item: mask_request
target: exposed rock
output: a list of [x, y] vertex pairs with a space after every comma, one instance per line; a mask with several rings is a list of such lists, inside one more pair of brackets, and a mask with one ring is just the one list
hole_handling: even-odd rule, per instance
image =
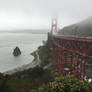
[[14, 57], [15, 56], [17, 56], [21, 55], [21, 51], [20, 51], [19, 47], [16, 47], [13, 52]]

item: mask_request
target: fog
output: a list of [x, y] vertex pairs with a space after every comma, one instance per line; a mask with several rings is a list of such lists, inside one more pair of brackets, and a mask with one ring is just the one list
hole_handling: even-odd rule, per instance
[[57, 18], [58, 22], [58, 27], [61, 28], [68, 25], [78, 22], [87, 18], [92, 15], [92, 0], [0, 0], [0, 30], [2, 31], [9, 30], [13, 31], [14, 30], [23, 30], [28, 29], [26, 30], [35, 29], [50, 29], [51, 19], [53, 18]]

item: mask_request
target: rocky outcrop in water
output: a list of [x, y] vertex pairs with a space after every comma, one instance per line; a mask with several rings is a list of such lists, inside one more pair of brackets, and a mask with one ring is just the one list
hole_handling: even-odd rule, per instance
[[14, 57], [15, 56], [17, 56], [21, 55], [21, 51], [20, 51], [19, 47], [16, 47], [13, 52]]

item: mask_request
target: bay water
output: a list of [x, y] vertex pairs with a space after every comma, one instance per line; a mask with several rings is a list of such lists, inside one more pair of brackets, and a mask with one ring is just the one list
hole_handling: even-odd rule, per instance
[[[42, 41], [47, 39], [47, 35], [45, 34], [30, 34], [24, 33], [26, 34], [16, 33], [3, 33], [1, 34], [0, 35], [0, 72], [3, 72], [14, 69], [14, 68], [21, 67], [23, 65], [31, 63], [34, 58], [32, 55], [29, 54], [31, 53], [37, 49], [41, 44], [42, 46]], [[12, 54], [14, 49], [17, 45], [20, 49], [22, 53], [21, 55], [17, 57], [13, 56], [13, 54]]]

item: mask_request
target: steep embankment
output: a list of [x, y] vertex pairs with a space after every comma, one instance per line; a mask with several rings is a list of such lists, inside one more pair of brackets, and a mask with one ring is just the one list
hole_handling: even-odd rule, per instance
[[82, 21], [79, 23], [74, 24], [67, 27], [65, 27], [59, 31], [59, 34], [67, 36], [74, 35], [76, 35], [84, 37], [92, 37], [92, 17], [91, 17], [87, 19], [83, 21]]

